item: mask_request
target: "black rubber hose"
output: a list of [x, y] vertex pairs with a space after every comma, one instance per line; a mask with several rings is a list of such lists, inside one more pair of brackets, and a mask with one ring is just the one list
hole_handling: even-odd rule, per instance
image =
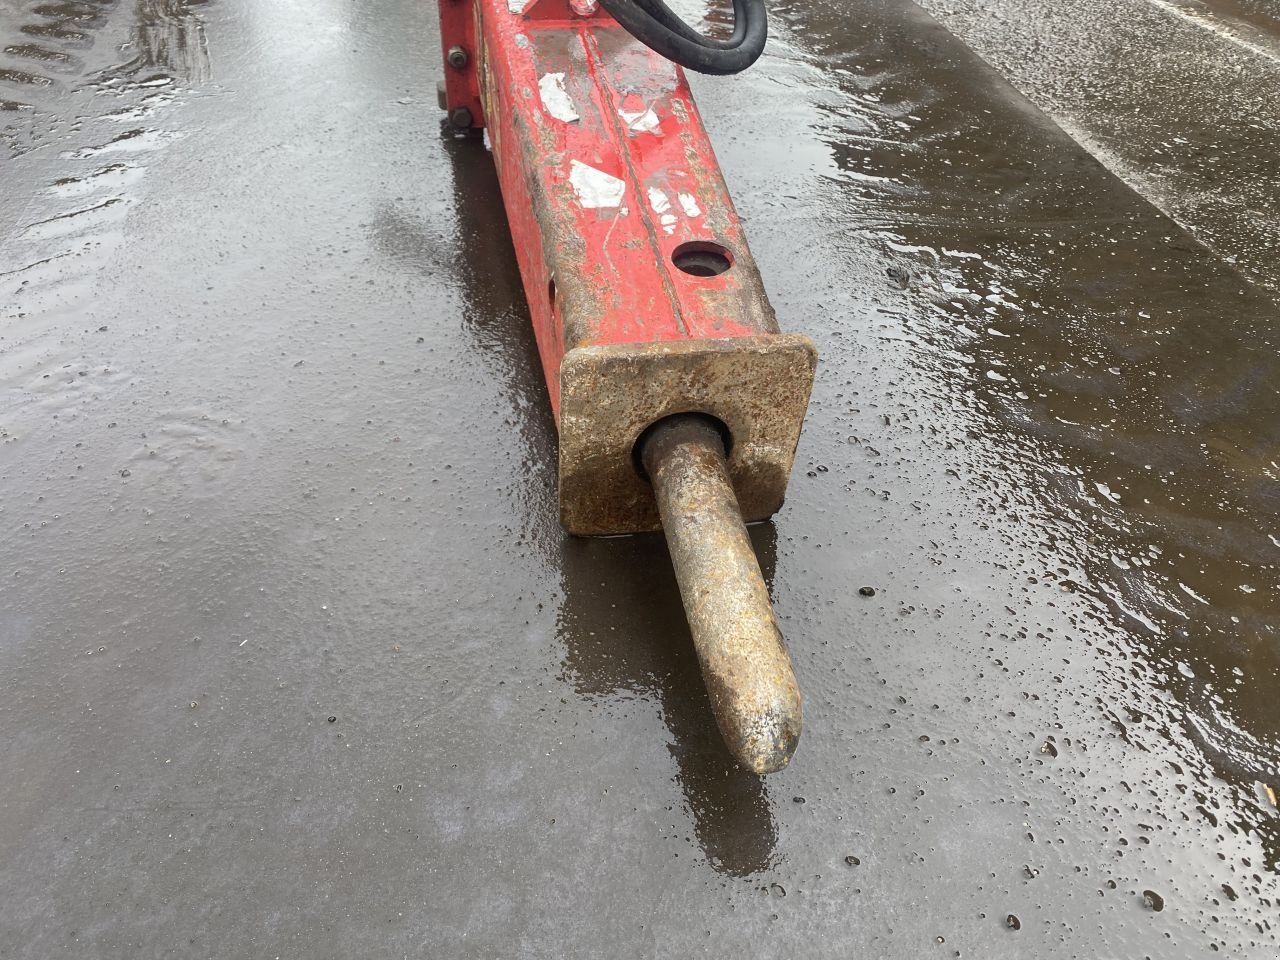
[[733, 0], [734, 14], [734, 29], [730, 39], [721, 41], [709, 38], [692, 29], [661, 0], [599, 0], [604, 9], [638, 40], [668, 59], [696, 72], [717, 75], [737, 74], [752, 65], [762, 53], [767, 39], [767, 18], [763, 0]]

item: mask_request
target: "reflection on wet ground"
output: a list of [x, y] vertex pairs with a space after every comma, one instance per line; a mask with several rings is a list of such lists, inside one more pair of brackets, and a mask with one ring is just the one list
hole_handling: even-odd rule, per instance
[[[579, 695], [606, 704], [619, 698], [638, 697], [656, 703], [670, 732], [676, 772], [698, 845], [712, 867], [731, 877], [747, 877], [765, 870], [774, 860], [777, 830], [769, 802], [768, 781], [740, 769], [727, 757], [707, 701], [664, 543], [655, 537], [646, 537], [622, 551], [609, 541], [564, 541], [562, 557], [564, 599], [558, 626], [565, 646], [564, 675]], [[753, 538], [767, 583], [773, 580], [775, 533], [770, 523], [753, 528]]]
[[771, 53], [745, 78], [697, 83], [700, 102], [784, 327], [812, 334], [824, 358], [787, 508], [753, 533], [805, 691], [808, 729], [792, 768], [761, 783], [727, 766], [715, 732], [660, 539], [567, 540], [556, 523], [554, 435], [492, 168], [481, 144], [444, 138], [434, 106], [436, 36], [430, 4], [120, 2], [22, 5], [1, 15], [5, 235], [0, 244], [0, 722], [7, 728], [0, 815], [0, 954], [136, 956], [139, 944], [234, 955], [724, 955], [1044, 957], [1274, 955], [1280, 854], [1277, 682], [1277, 305], [1114, 177], [913, 4], [776, 3]]
[[[830, 142], [839, 177], [849, 178], [839, 222], [877, 254], [896, 298], [904, 336], [928, 349], [918, 355], [927, 374], [974, 396], [981, 438], [1000, 455], [972, 479], [984, 510], [1048, 527], [1041, 533], [1055, 558], [1037, 575], [1067, 591], [1090, 589], [1164, 656], [1201, 666], [1213, 685], [1240, 688], [1230, 697], [1268, 744], [1280, 737], [1268, 687], [1236, 681], [1241, 676], [1273, 677], [1280, 663], [1274, 590], [1280, 545], [1273, 518], [1279, 515], [1280, 368], [1275, 341], [1279, 311], [1237, 274], [1205, 257], [1185, 235], [1081, 156], [1063, 150], [1050, 133], [1026, 144], [1025, 120], [1007, 123], [989, 106], [957, 115], [949, 103], [927, 103], [900, 76], [866, 89], [856, 82], [850, 91], [863, 103], [822, 108], [842, 135]], [[1259, 747], [1253, 769], [1256, 777], [1276, 775], [1276, 761]], [[1013, 459], [1023, 462], [1027, 483], [1010, 484]], [[1006, 146], [1020, 138], [1029, 157], [1010, 158]], [[926, 140], [928, 151], [909, 149]]]
[[1280, 213], [1273, 166], [1280, 149], [1280, 8], [1273, 0], [1080, 0], [1030, 5], [1020, 0], [925, 0], [921, 3], [1094, 152], [1102, 162], [1253, 281], [1280, 293]]
[[1280, 4], [1273, 0], [1200, 0], [1206, 11], [1226, 21], [1233, 21], [1275, 34], [1280, 38]]
[[[1118, 182], [1109, 182], [1051, 144], [1034, 160], [1007, 161], [1004, 146], [1019, 135], [993, 118], [981, 120], [987, 143], [959, 117], [951, 130], [931, 129], [934, 153], [920, 162], [877, 143], [870, 149], [845, 141], [833, 143], [839, 165], [860, 180], [869, 172], [910, 190], [892, 189], [893, 221], [908, 228], [880, 232], [887, 273], [928, 319], [911, 332], [936, 348], [928, 365], [950, 382], [969, 381], [984, 413], [983, 435], [1002, 436], [999, 459], [979, 481], [986, 507], [1028, 522], [1034, 509], [1052, 526], [1043, 533], [1059, 564], [1039, 574], [1065, 591], [1091, 589], [1168, 660], [1183, 667], [1170, 681], [1187, 699], [1207, 706], [1190, 729], [1233, 773], [1259, 779], [1280, 777], [1274, 746], [1280, 739], [1270, 683], [1280, 667], [1276, 597], [1280, 502], [1280, 412], [1277, 307], [1236, 273], [1211, 261], [1173, 225], [1154, 216]], [[1027, 463], [1034, 485], [1006, 491], [1000, 477], [1014, 455]], [[908, 122], [912, 132], [927, 128], [945, 107]], [[948, 173], [942, 179], [922, 172], [924, 162], [936, 167], [940, 155]], [[1223, 718], [1235, 711], [1254, 738]], [[893, 100], [911, 102], [912, 91], [894, 91]]]

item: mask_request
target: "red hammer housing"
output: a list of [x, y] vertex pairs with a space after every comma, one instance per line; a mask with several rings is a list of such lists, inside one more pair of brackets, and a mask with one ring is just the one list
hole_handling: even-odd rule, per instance
[[783, 768], [793, 754], [801, 729], [800, 693], [744, 523], [768, 519], [782, 504], [814, 377], [815, 349], [807, 336], [781, 334], [682, 70], [633, 38], [591, 0], [439, 0], [446, 77], [441, 100], [454, 129], [488, 132], [551, 402], [558, 423], [561, 522], [572, 535], [599, 536], [664, 530], [715, 716], [727, 745], [739, 762], [760, 774]]

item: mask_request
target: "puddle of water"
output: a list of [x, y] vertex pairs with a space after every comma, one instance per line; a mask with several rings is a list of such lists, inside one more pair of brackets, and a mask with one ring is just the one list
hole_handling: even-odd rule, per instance
[[1280, 238], [1270, 159], [1280, 151], [1280, 12], [1270, 0], [1076, 0], [1061, 4], [924, 0], [923, 4], [1090, 148], [1106, 165], [1274, 297], [1280, 289]]

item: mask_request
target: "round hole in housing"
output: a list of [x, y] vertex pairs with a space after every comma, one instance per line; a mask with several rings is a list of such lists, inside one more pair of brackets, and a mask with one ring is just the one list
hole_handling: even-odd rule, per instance
[[677, 268], [688, 275], [705, 278], [724, 274], [733, 267], [732, 257], [728, 249], [716, 243], [697, 241], [682, 244], [676, 248], [672, 255], [672, 261]]
[[680, 418], [696, 418], [709, 424], [719, 433], [723, 444], [726, 461], [731, 457], [733, 449], [733, 437], [727, 425], [717, 417], [697, 411], [672, 414], [651, 423], [644, 429], [632, 446], [632, 455], [633, 465], [637, 473], [646, 483], [651, 482], [643, 463], [643, 449], [646, 442], [658, 427], [669, 420]]

